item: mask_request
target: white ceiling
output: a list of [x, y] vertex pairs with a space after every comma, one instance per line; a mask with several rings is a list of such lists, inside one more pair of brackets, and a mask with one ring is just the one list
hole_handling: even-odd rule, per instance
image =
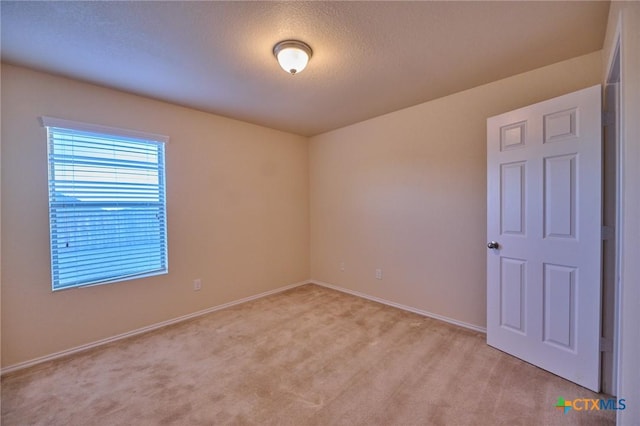
[[[1, 2], [1, 60], [275, 128], [310, 136], [536, 68], [602, 49], [609, 3], [588, 1], [546, 2], [188, 2]], [[314, 53], [306, 71], [292, 77], [280, 69], [271, 51], [278, 40], [297, 38], [312, 46]]]

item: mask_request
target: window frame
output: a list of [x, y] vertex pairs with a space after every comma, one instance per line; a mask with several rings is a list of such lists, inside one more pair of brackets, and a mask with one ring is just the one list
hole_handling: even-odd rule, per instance
[[[166, 146], [169, 142], [169, 136], [153, 133], [74, 121], [45, 116], [40, 116], [40, 123], [46, 130], [48, 183], [49, 241], [51, 260], [51, 287], [54, 292], [70, 289], [88, 287], [125, 281], [152, 276], [168, 274], [169, 268], [167, 220], [166, 177]], [[159, 180], [157, 186], [158, 193], [161, 200], [158, 205], [163, 216], [163, 222], [160, 226], [159, 243], [158, 248], [162, 254], [158, 257], [163, 268], [145, 271], [141, 268], [140, 272], [125, 274], [125, 269], [119, 274], [112, 273], [110, 278], [97, 279], [91, 278], [78, 283], [64, 285], [56, 281], [54, 270], [57, 266], [59, 276], [60, 266], [54, 259], [54, 225], [52, 218], [52, 205], [56, 203], [51, 187], [54, 181], [52, 170], [60, 164], [54, 161], [50, 153], [54, 129], [61, 129], [61, 134], [65, 131], [90, 133], [108, 140], [113, 137], [115, 147], [117, 147], [117, 140], [124, 145], [128, 143], [153, 144], [162, 145], [158, 150], [160, 155], [156, 163]], [[114, 206], [122, 201], [113, 200]], [[121, 139], [132, 139], [130, 142]]]

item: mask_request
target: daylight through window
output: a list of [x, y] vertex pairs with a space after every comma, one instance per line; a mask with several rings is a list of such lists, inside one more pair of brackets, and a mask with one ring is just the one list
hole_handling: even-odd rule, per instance
[[47, 129], [49, 174], [49, 211], [53, 290], [118, 281], [168, 272], [167, 258], [164, 145], [169, 139], [163, 136], [90, 125], [43, 117], [42, 122]]

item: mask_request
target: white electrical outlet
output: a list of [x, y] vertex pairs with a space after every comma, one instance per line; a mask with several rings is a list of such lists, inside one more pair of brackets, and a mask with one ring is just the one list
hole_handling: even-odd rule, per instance
[[201, 290], [202, 284], [201, 279], [195, 279], [193, 282], [193, 289], [194, 291], [198, 291]]
[[345, 264], [346, 263], [342, 262], [340, 264], [340, 271], [345, 271]]
[[379, 268], [375, 270], [375, 278], [379, 280], [382, 280], [382, 269]]

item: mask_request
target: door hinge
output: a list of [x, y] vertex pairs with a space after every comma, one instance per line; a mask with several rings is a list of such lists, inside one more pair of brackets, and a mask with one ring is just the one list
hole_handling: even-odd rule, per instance
[[615, 228], [612, 226], [602, 226], [601, 235], [601, 239], [604, 240], [611, 240], [615, 238]]
[[615, 123], [615, 114], [614, 112], [606, 111], [602, 111], [602, 126], [607, 126], [611, 125]]
[[600, 351], [603, 352], [613, 352], [613, 341], [614, 340], [601, 337], [600, 340]]

